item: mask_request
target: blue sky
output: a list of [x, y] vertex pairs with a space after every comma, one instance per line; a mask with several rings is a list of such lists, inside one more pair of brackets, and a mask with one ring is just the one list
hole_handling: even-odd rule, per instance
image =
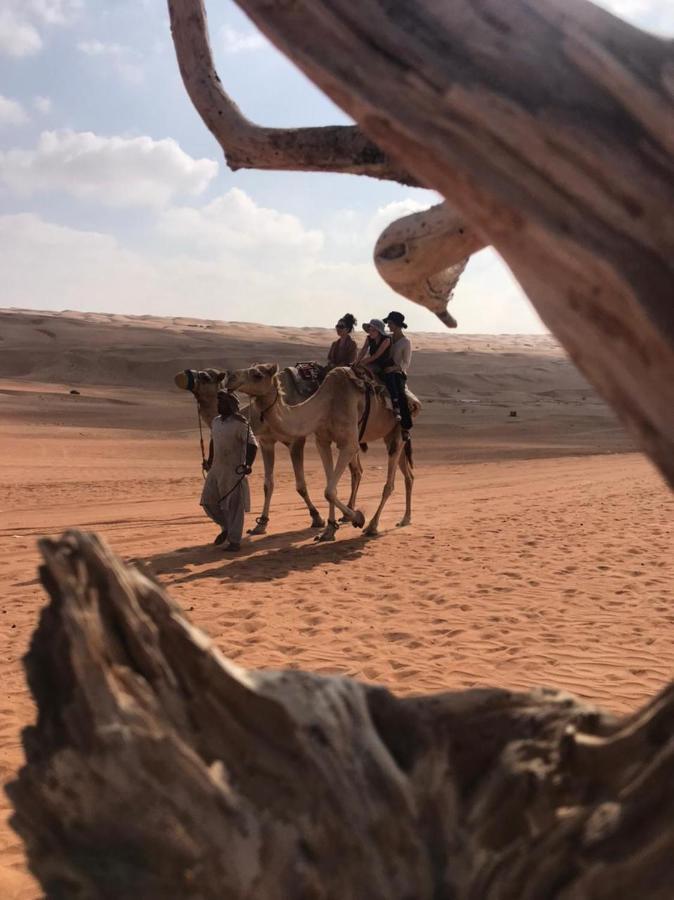
[[[435, 194], [357, 177], [307, 173], [229, 172], [219, 148], [191, 106], [178, 73], [163, 0], [0, 0], [0, 295], [0, 306], [185, 316], [298, 325], [331, 325], [342, 312], [353, 311], [360, 320], [401, 308], [415, 330], [443, 330], [433, 315], [393, 294], [377, 276], [370, 258], [377, 235], [394, 218], [437, 202]], [[348, 122], [345, 116], [282, 57], [228, 0], [207, 2], [212, 42], [221, 79], [246, 115], [261, 124], [295, 126]], [[546, 330], [493, 250], [486, 250], [472, 258], [451, 305], [463, 333], [540, 332]], [[674, 4], [668, 0], [604, 0], [603, 5], [644, 28], [668, 35], [674, 33]]]

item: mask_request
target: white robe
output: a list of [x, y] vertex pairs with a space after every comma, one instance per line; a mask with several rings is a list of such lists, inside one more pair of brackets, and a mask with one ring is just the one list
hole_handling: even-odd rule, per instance
[[201, 500], [202, 506], [215, 507], [231, 492], [235, 493], [234, 489], [239, 480], [245, 512], [250, 511], [250, 494], [247, 479], [236, 472], [237, 467], [245, 465], [247, 443], [258, 445], [256, 438], [245, 422], [233, 416], [223, 420], [219, 415], [211, 422], [211, 435], [213, 442], [213, 462], [204, 484]]

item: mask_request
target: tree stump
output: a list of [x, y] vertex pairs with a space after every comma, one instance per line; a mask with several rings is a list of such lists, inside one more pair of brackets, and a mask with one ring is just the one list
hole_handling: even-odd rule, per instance
[[41, 540], [41, 580], [50, 596], [24, 663], [39, 710], [37, 724], [23, 732], [27, 762], [8, 791], [15, 808], [13, 825], [26, 843], [29, 865], [49, 898], [138, 898], [144, 900], [248, 898], [259, 900], [451, 898], [457, 900], [605, 900], [671, 897], [674, 880], [674, 689], [671, 685], [637, 714], [618, 720], [554, 689], [521, 693], [490, 689], [399, 699], [383, 688], [298, 672], [247, 672], [223, 657], [154, 581], [122, 563], [97, 536], [69, 531], [58, 541]]

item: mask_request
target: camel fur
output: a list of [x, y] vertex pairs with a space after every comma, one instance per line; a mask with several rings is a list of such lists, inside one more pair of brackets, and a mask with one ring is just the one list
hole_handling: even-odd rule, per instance
[[[325, 528], [325, 522], [309, 496], [304, 471], [304, 449], [306, 437], [292, 438], [280, 432], [263, 419], [264, 404], [260, 404], [253, 395], [250, 405], [244, 412], [248, 417], [253, 431], [259, 441], [264, 469], [264, 499], [263, 508], [254, 528], [249, 530], [250, 534], [258, 535], [266, 533], [269, 521], [271, 502], [274, 488], [275, 444], [280, 441], [288, 448], [295, 477], [296, 490], [302, 498], [310, 514], [312, 528]], [[192, 386], [191, 391], [196, 399], [200, 418], [209, 429], [212, 421], [217, 415], [217, 393], [227, 378], [228, 372], [211, 368], [203, 370], [192, 370]], [[294, 405], [303, 399], [288, 372], [283, 370], [281, 377], [288, 404]], [[350, 506], [355, 503], [362, 475], [360, 460], [357, 456], [351, 463], [351, 491]], [[180, 389], [188, 389], [189, 381], [186, 371], [177, 374], [173, 380]]]
[[[356, 377], [350, 368], [338, 367], [329, 372], [316, 393], [299, 404], [290, 405], [285, 392], [287, 383], [280, 377], [277, 364], [260, 364], [231, 372], [226, 381], [226, 388], [254, 395], [264, 412], [264, 421], [273, 431], [294, 440], [314, 434], [326, 477], [325, 496], [329, 504], [328, 525], [317, 540], [334, 540], [338, 524], [335, 517], [335, 507], [341, 511], [344, 519], [361, 528], [365, 523], [364, 514], [353, 506], [353, 493], [349, 504], [345, 504], [337, 497], [337, 487], [342, 474], [358, 455], [359, 443], [380, 439], [384, 441], [388, 456], [387, 476], [378, 508], [365, 529], [366, 534], [375, 536], [383, 508], [394, 489], [396, 466], [400, 467], [405, 480], [406, 494], [405, 514], [398, 524], [403, 527], [411, 522], [411, 502], [414, 476], [412, 462], [411, 441], [403, 442], [400, 425], [380, 394]], [[411, 413], [414, 418], [420, 410], [420, 402], [412, 397]], [[370, 390], [370, 410], [363, 428], [367, 403], [366, 395]], [[332, 444], [337, 447], [337, 459], [333, 459]]]

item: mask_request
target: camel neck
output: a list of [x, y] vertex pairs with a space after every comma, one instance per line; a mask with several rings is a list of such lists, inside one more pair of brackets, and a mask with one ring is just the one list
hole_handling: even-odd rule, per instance
[[293, 406], [287, 405], [281, 391], [272, 391], [258, 399], [260, 412], [264, 411], [264, 421], [277, 431], [286, 435], [290, 438], [304, 437], [315, 432], [316, 418], [324, 402], [320, 387], [318, 392], [303, 402]]
[[218, 415], [217, 406], [217, 402], [213, 402], [213, 403], [197, 398], [199, 413], [203, 422], [209, 427], [213, 419]]

